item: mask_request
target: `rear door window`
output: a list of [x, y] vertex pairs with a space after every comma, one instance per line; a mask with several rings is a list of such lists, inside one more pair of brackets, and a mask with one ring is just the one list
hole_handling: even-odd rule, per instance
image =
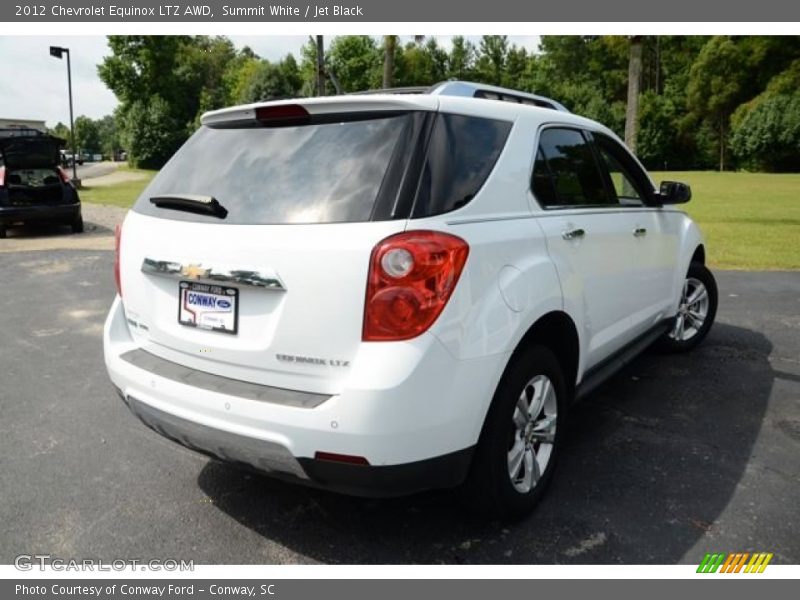
[[[410, 113], [395, 113], [373, 118], [344, 118], [330, 122], [281, 127], [200, 128], [165, 166], [137, 200], [134, 210], [144, 214], [178, 220], [236, 224], [326, 223], [369, 221], [391, 160], [406, 160], [393, 154], [410, 121]], [[227, 210], [227, 216], [222, 220], [206, 215], [155, 207], [149, 198], [174, 195], [213, 197]]]

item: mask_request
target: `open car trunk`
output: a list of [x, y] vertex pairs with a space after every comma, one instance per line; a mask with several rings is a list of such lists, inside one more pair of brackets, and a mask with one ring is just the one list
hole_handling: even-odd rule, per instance
[[377, 213], [393, 211], [411, 156], [427, 120], [426, 112], [396, 110], [392, 112], [353, 112], [304, 123], [275, 126], [203, 126], [174, 156], [143, 193], [124, 223], [120, 246], [121, 293], [131, 334], [139, 347], [173, 363], [253, 383], [317, 393], [338, 393], [360, 346], [367, 276], [371, 251], [379, 241], [406, 228], [406, 219], [374, 218]]
[[68, 201], [65, 196], [63, 183], [57, 169], [19, 169], [15, 170], [6, 168], [5, 177], [6, 185], [10, 204], [16, 206], [27, 206], [41, 204], [56, 204]]
[[61, 176], [58, 170], [61, 148], [64, 144], [64, 140], [48, 135], [13, 135], [0, 138], [0, 164], [4, 169], [4, 180], [8, 193], [9, 201], [12, 205], [23, 206], [42, 204], [56, 204], [68, 201]]

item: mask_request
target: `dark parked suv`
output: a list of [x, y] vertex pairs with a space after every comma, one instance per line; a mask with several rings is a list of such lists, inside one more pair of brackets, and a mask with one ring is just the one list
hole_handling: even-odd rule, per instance
[[60, 168], [60, 151], [64, 144], [63, 140], [32, 129], [0, 129], [0, 238], [5, 238], [7, 229], [17, 225], [38, 222], [58, 223], [71, 226], [73, 233], [79, 233], [84, 230], [78, 193], [66, 173]]

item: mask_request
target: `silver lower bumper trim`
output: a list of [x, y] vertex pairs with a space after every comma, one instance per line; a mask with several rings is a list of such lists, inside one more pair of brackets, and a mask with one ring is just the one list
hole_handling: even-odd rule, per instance
[[130, 410], [147, 426], [163, 436], [188, 448], [225, 461], [250, 467], [263, 472], [272, 472], [301, 479], [309, 479], [300, 464], [287, 448], [278, 443], [247, 437], [213, 428], [184, 419], [157, 409], [129, 395], [125, 399]]
[[120, 355], [123, 360], [150, 373], [190, 386], [210, 391], [242, 398], [293, 407], [309, 409], [316, 408], [329, 399], [330, 395], [303, 392], [252, 383], [220, 376], [190, 368], [159, 357], [140, 349], [135, 349]]

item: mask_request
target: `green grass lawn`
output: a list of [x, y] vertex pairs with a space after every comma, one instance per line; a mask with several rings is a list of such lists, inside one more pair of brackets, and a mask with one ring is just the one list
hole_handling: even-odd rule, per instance
[[118, 206], [126, 208], [130, 208], [136, 199], [157, 172], [152, 170], [133, 169], [126, 166], [122, 166], [117, 170], [122, 173], [129, 173], [142, 174], [144, 178], [131, 181], [126, 181], [111, 185], [94, 187], [90, 185], [82, 187], [79, 192], [81, 200], [85, 202]]
[[[718, 268], [759, 270], [800, 269], [800, 174], [723, 173], [711, 172], [656, 172], [651, 174], [656, 183], [665, 180], [682, 181], [692, 186], [693, 198], [690, 203], [682, 206], [699, 224], [706, 238], [707, 259], [711, 266]], [[123, 182], [110, 186], [82, 189], [80, 193], [83, 201], [126, 207], [130, 207], [156, 172], [121, 167], [121, 170], [145, 174], [145, 179]]]
[[691, 201], [683, 207], [700, 226], [706, 239], [707, 261], [716, 268], [759, 270], [800, 269], [800, 174], [727, 173], [709, 172], [658, 172], [650, 174], [656, 183], [665, 180], [683, 181], [691, 186], [693, 196]]

